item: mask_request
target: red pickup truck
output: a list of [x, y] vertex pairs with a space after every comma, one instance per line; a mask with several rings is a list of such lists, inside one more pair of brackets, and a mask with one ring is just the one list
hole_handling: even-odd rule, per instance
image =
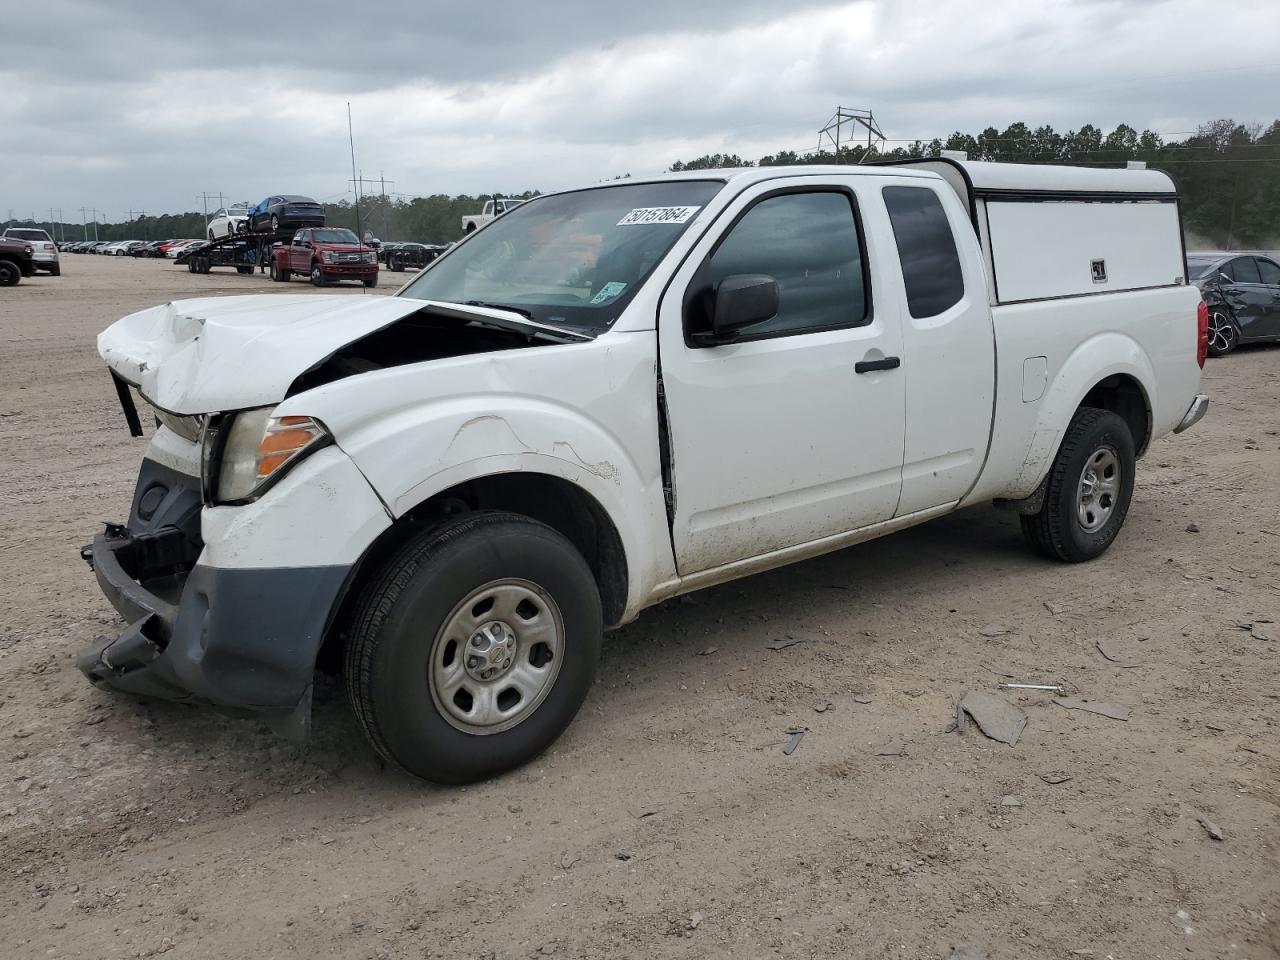
[[361, 244], [353, 232], [345, 228], [314, 227], [297, 230], [290, 242], [274, 248], [270, 267], [271, 279], [286, 283], [294, 273], [306, 275], [318, 286], [347, 279], [361, 281], [367, 287], [376, 287], [378, 278], [378, 264], [374, 248]]

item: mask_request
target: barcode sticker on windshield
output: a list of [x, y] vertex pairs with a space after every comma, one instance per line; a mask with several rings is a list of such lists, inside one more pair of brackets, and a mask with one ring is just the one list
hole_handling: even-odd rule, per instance
[[687, 222], [700, 210], [700, 206], [670, 206], [668, 207], [636, 208], [627, 213], [616, 225], [681, 224]]

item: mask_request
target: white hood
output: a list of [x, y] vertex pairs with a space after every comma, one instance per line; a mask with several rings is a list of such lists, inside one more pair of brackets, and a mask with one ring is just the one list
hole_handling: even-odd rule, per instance
[[133, 314], [114, 323], [98, 336], [98, 351], [109, 367], [125, 380], [137, 386], [148, 401], [169, 412], [186, 415], [220, 412], [272, 404], [283, 400], [291, 383], [301, 374], [347, 344], [427, 307], [457, 316], [490, 318], [536, 330], [547, 328], [507, 311], [400, 297], [394, 296], [296, 295], [260, 295], [180, 300]]

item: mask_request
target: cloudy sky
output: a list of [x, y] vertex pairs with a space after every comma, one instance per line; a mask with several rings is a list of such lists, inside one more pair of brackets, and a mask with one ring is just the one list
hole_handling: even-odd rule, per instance
[[658, 173], [677, 160], [722, 150], [752, 158], [781, 149], [810, 149], [837, 104], [872, 107], [888, 138], [928, 138], [1020, 121], [1066, 130], [1090, 122], [1108, 127], [1122, 122], [1174, 136], [1214, 117], [1269, 124], [1280, 112], [1279, 3], [1259, 0], [790, 0], [655, 0], [626, 4], [599, 0], [417, 0], [187, 3], [176, 0], [2, 0], [8, 12], [0, 41], [0, 213], [45, 219], [51, 205], [77, 221], [80, 206], [95, 206], [106, 220], [123, 220], [127, 209], [166, 212], [199, 209], [202, 190], [254, 201], [271, 192], [301, 192], [326, 201], [350, 196], [346, 102], [352, 105], [358, 163], [365, 177], [386, 176], [398, 194], [548, 190], [620, 175]]

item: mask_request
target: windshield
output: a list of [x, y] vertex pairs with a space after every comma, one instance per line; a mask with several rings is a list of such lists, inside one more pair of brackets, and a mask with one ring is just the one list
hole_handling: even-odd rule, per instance
[[16, 238], [25, 240], [49, 241], [49, 236], [45, 231], [37, 229], [9, 229], [6, 234], [12, 238]]
[[513, 308], [543, 323], [602, 331], [611, 326], [651, 272], [704, 205], [724, 186], [722, 181], [692, 180], [605, 187], [549, 196], [522, 203], [472, 235], [434, 263], [402, 292], [403, 297]]
[[345, 229], [326, 229], [322, 230], [313, 230], [312, 239], [316, 242], [342, 244], [358, 244], [357, 236], [352, 231]]

